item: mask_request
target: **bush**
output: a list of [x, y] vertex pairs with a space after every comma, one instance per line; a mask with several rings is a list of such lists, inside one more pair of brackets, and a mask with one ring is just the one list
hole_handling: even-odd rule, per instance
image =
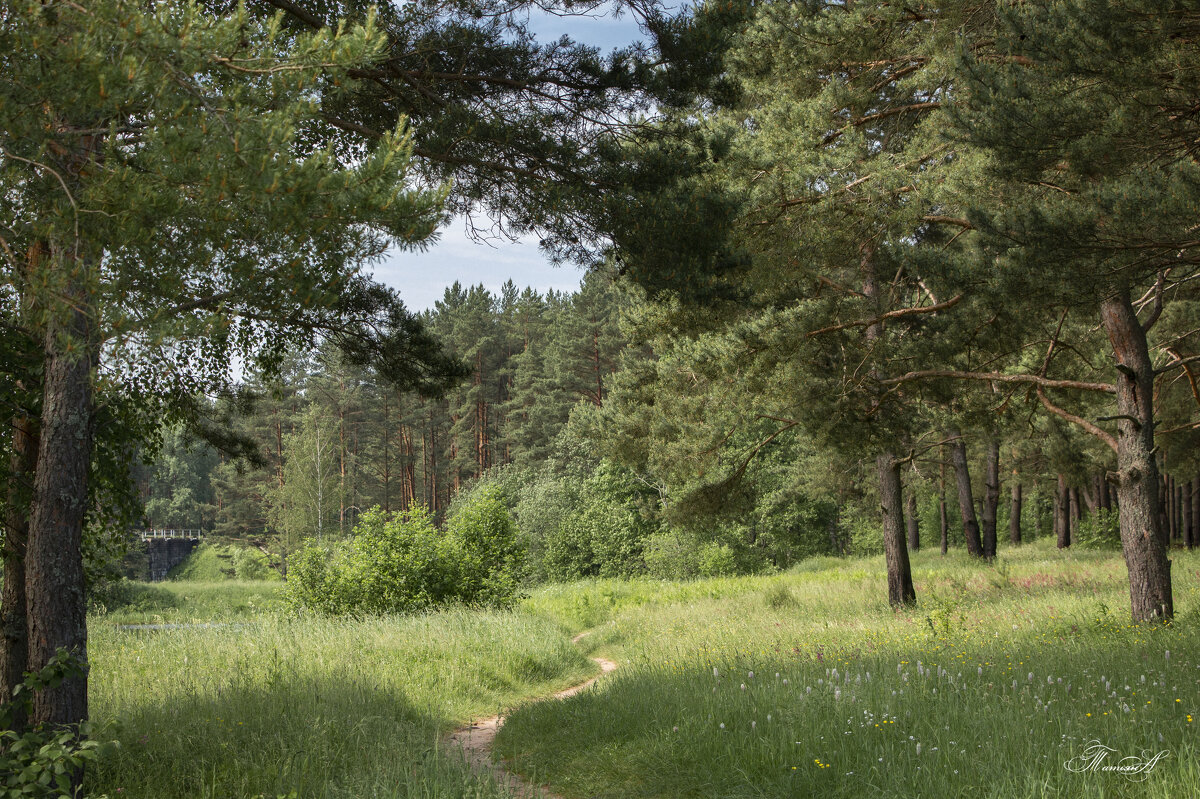
[[17, 709], [26, 717], [32, 708], [32, 697], [37, 691], [57, 686], [65, 679], [82, 676], [84, 667], [80, 660], [72, 656], [64, 649], [60, 649], [40, 672], [28, 674], [23, 683], [16, 688], [12, 702], [0, 704], [0, 799], [39, 797], [70, 797], [73, 778], [88, 761], [98, 758], [101, 744], [87, 738], [89, 727], [86, 721], [78, 730], [55, 728], [18, 731], [12, 728]]
[[519, 539], [516, 525], [508, 511], [503, 493], [496, 487], [490, 487], [475, 493], [470, 502], [460, 508], [449, 519], [447, 529], [449, 540], [457, 547], [460, 561], [458, 590], [463, 601], [473, 604], [498, 605], [510, 604], [515, 598], [525, 558], [525, 546]]
[[707, 577], [732, 576], [739, 573], [739, 559], [733, 548], [725, 543], [711, 540], [700, 548], [697, 559], [700, 576]]
[[631, 472], [605, 460], [581, 488], [577, 509], [550, 533], [545, 542], [545, 571], [553, 579], [568, 580], [592, 576], [607, 577], [643, 575], [646, 570], [643, 554], [644, 543], [658, 530], [658, 524], [650, 515], [655, 500], [651, 492], [636, 483]]
[[1097, 511], [1085, 518], [1081, 519], [1072, 535], [1072, 543], [1085, 549], [1104, 550], [1121, 550], [1121, 543], [1119, 525], [1119, 516], [1117, 512], [1099, 508]]
[[498, 491], [480, 491], [450, 518], [447, 533], [438, 532], [427, 509], [417, 504], [404, 513], [388, 514], [377, 508], [366, 513], [355, 527], [353, 537], [328, 546], [310, 543], [294, 555], [289, 570], [288, 599], [291, 606], [330, 615], [365, 615], [409, 612], [451, 603], [498, 606], [514, 601], [524, 554], [514, 524]]
[[650, 576], [661, 579], [683, 579], [694, 578], [700, 574], [697, 558], [697, 547], [695, 537], [673, 528], [669, 528], [648, 538], [645, 543], [643, 555], [647, 571]]

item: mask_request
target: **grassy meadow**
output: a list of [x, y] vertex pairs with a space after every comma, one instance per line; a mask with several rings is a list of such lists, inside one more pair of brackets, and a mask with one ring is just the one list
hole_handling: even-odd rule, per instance
[[[457, 723], [515, 707], [497, 740], [498, 754], [567, 797], [1040, 796], [1200, 796], [1200, 555], [1174, 553], [1177, 622], [1167, 627], [1131, 627], [1124, 565], [1116, 553], [1059, 552], [1047, 541], [1003, 553], [995, 567], [932, 552], [913, 556], [919, 607], [897, 614], [886, 608], [882, 558], [809, 560], [787, 574], [681, 582], [599, 580], [538, 588], [513, 612], [451, 610], [422, 616], [342, 621], [287, 616], [276, 584], [177, 582], [146, 587], [176, 599], [100, 613], [91, 619], [92, 714], [119, 742], [89, 774], [87, 789], [95, 797], [500, 797], [505, 790], [468, 772], [456, 754], [439, 749], [438, 739]], [[1114, 749], [1105, 764], [1133, 754], [1168, 752], [1146, 775], [1069, 771], [1093, 739]], [[595, 673], [587, 654], [604, 654], [622, 665], [594, 688], [562, 702], [526, 702]], [[121, 624], [209, 621], [217, 625], [130, 631]], [[569, 637], [590, 630], [576, 647]]]

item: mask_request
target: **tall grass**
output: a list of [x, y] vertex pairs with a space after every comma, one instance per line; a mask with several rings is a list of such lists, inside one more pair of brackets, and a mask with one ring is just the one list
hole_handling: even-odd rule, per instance
[[[919, 554], [913, 559], [920, 606], [897, 614], [885, 606], [882, 558], [847, 561], [813, 572], [803, 565], [787, 575], [664, 586], [656, 596], [649, 584], [620, 587], [599, 583], [549, 589], [532, 598], [529, 605], [569, 628], [584, 621], [601, 624], [587, 644], [624, 660], [624, 667], [593, 690], [561, 703], [532, 704], [511, 715], [498, 738], [498, 752], [572, 796], [628, 797], [965, 796], [1200, 796], [1197, 732], [1200, 721], [1200, 557], [1177, 552], [1174, 566], [1178, 622], [1167, 627], [1128, 624], [1128, 588], [1120, 556], [1102, 553], [1063, 553], [1039, 543], [1010, 552], [993, 568], [956, 555]], [[1064, 767], [1095, 739], [1115, 750], [1108, 760], [1166, 750], [1167, 756], [1140, 782], [1116, 773], [1075, 773]]]
[[494, 785], [469, 773], [458, 756], [438, 751], [438, 738], [457, 722], [483, 716], [582, 679], [596, 669], [550, 622], [526, 614], [452, 610], [423, 616], [346, 621], [268, 616], [251, 625], [136, 631], [103, 624], [92, 625], [90, 696], [94, 720], [111, 723], [122, 746], [90, 771], [86, 788], [94, 795], [167, 799], [171, 797], [489, 797], [507, 795]]

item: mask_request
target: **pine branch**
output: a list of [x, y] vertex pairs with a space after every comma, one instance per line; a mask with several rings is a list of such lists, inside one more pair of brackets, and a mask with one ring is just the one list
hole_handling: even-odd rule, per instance
[[891, 319], [921, 314], [934, 313], [952, 307], [962, 300], [963, 295], [959, 294], [947, 301], [931, 306], [904, 308], [886, 312], [874, 318], [850, 322], [831, 326], [806, 333], [806, 338], [811, 338], [823, 334], [842, 330], [854, 327], [869, 327]]
[[1119, 451], [1116, 439], [1110, 434], [1090, 422], [1055, 405], [1048, 400], [1040, 386], [1036, 390], [1039, 399], [1045, 408], [1054, 414], [1081, 427], [1107, 444], [1115, 452]]
[[946, 370], [921, 370], [907, 373], [898, 377], [885, 379], [879, 382], [883, 385], [891, 385], [919, 380], [936, 378], [1032, 384], [1044, 388], [1055, 388], [1116, 394], [1116, 388], [1113, 384], [1068, 380], [1051, 379], [1036, 375], [1022, 374], [1009, 374], [990, 372], [977, 372]]

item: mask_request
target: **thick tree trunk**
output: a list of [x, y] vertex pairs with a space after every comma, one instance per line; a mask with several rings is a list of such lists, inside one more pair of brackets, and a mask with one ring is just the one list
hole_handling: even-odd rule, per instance
[[1069, 500], [1070, 526], [1071, 530], [1077, 530], [1079, 521], [1082, 517], [1081, 513], [1080, 494], [1078, 487], [1071, 487], [1068, 491]]
[[907, 544], [910, 551], [915, 552], [919, 551], [920, 547], [919, 522], [915, 491], [911, 489], [907, 493], [906, 506]]
[[887, 571], [889, 603], [895, 608], [915, 603], [915, 590], [913, 586], [907, 548], [905, 544], [905, 529], [901, 495], [900, 467], [892, 453], [884, 453], [877, 456], [877, 466], [883, 524], [883, 531]]
[[999, 441], [993, 440], [988, 443], [985, 465], [985, 490], [982, 511], [982, 543], [984, 558], [991, 559], [996, 556], [997, 546], [997, 522], [1000, 487], [999, 468]]
[[[64, 649], [86, 665], [87, 660], [86, 609], [82, 560], [82, 529], [87, 507], [87, 481], [92, 450], [94, 405], [92, 383], [95, 362], [90, 297], [83, 272], [86, 259], [69, 252], [60, 252], [58, 268], [64, 270], [63, 310], [48, 326], [45, 344], [41, 430], [26, 557], [26, 598], [29, 621], [29, 670], [42, 670], [59, 649]], [[64, 680], [60, 685], [37, 692], [34, 697], [32, 723], [56, 726], [74, 726], [88, 718], [86, 676]]]
[[[901, 491], [900, 466], [892, 452], [885, 452], [877, 455], [877, 466], [883, 522], [883, 530], [888, 586], [889, 603], [894, 608], [915, 603], [915, 594], [906, 544]], [[869, 247], [867, 256], [863, 259], [863, 294], [878, 306], [879, 292], [875, 274], [875, 264], [871, 256], [874, 247]], [[873, 344], [881, 340], [884, 329], [883, 322], [878, 322], [867, 327], [865, 334], [867, 340]], [[883, 374], [875, 368], [872, 372], [874, 379], [881, 379]]]
[[942, 555], [946, 555], [948, 551], [948, 520], [947, 505], [945, 496], [946, 482], [946, 477], [945, 473], [946, 469], [944, 450], [940, 466], [939, 497], [940, 550]]
[[[29, 660], [25, 564], [29, 525], [29, 515], [32, 484], [35, 477], [38, 451], [38, 420], [23, 413], [13, 418], [13, 446], [8, 488], [3, 551], [3, 588], [0, 597], [0, 676], [0, 704], [12, 701], [15, 688], [22, 683]], [[23, 731], [26, 720], [23, 708], [14, 706], [10, 726], [12, 730]]]
[[1117, 363], [1117, 412], [1119, 416], [1117, 441], [1118, 493], [1122, 546], [1129, 573], [1132, 617], [1136, 621], [1171, 618], [1174, 614], [1169, 560], [1159, 527], [1161, 522], [1158, 506], [1158, 474], [1154, 448], [1153, 366], [1149, 354], [1145, 331], [1136, 317], [1127, 289], [1119, 296], [1106, 300], [1101, 307], [1101, 317]]
[[1069, 489], [1064, 475], [1058, 474], [1058, 480], [1055, 504], [1057, 544], [1059, 549], [1069, 548], [1071, 542], [1071, 523]]
[[965, 444], [957, 430], [950, 430], [950, 437], [957, 439], [951, 444], [951, 458], [955, 473], [958, 499], [967, 547], [969, 554], [979, 557], [984, 555], [978, 522], [976, 518]]
[[1022, 542], [1021, 519], [1022, 507], [1022, 485], [1014, 480], [1011, 490], [1010, 513], [1009, 521], [1010, 543], [1014, 545], [1020, 545]]
[[1191, 491], [1192, 525], [1187, 543], [1187, 547], [1191, 549], [1195, 547], [1197, 543], [1197, 539], [1200, 538], [1198, 527], [1200, 527], [1200, 475], [1191, 482]]
[[1175, 541], [1177, 537], [1176, 502], [1174, 482], [1172, 478], [1168, 475], [1164, 475], [1163, 480], [1165, 488], [1165, 503], [1167, 536], [1169, 541]]
[[1184, 482], [1179, 490], [1180, 520], [1180, 527], [1185, 544], [1189, 549], [1192, 548], [1194, 536], [1193, 532], [1191, 495], [1192, 491], [1190, 483]]

